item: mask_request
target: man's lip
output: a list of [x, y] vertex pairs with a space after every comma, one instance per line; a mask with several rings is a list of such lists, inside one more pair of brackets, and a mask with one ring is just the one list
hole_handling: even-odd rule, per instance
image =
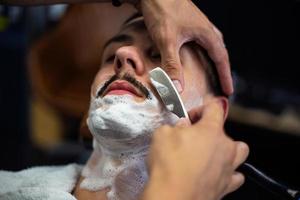
[[134, 95], [139, 97], [143, 97], [143, 95], [141, 95], [133, 85], [126, 81], [114, 81], [114, 82], [110, 84], [104, 93], [103, 96], [110, 94], [118, 95], [129, 94]]

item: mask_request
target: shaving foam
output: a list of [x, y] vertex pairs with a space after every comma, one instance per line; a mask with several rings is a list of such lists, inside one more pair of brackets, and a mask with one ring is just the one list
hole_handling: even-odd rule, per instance
[[81, 188], [87, 189], [92, 191], [96, 191], [107, 188], [110, 189], [106, 196], [110, 200], [132, 200], [137, 199], [145, 184], [148, 178], [145, 161], [152, 134], [157, 128], [164, 124], [169, 124], [174, 125], [179, 117], [168, 111], [165, 107], [160, 105], [159, 100], [154, 96], [149, 88], [150, 98], [146, 99], [142, 102], [136, 102], [133, 96], [129, 95], [108, 95], [103, 98], [96, 98], [92, 96], [90, 106], [89, 115], [87, 122], [89, 128], [94, 137], [93, 145], [94, 149], [92, 156], [93, 158], [93, 165], [86, 165], [82, 173], [84, 179], [81, 184]]

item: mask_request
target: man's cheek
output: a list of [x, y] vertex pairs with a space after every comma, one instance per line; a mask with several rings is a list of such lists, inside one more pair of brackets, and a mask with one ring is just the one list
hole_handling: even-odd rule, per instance
[[185, 107], [187, 111], [188, 111], [196, 107], [203, 105], [203, 95], [202, 95], [195, 90], [191, 90], [187, 88], [186, 89], [182, 94], [181, 96]]

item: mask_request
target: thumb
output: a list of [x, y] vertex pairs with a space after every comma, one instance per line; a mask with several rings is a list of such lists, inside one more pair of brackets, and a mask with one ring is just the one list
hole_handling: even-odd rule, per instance
[[162, 66], [160, 66], [164, 69], [171, 79], [176, 87], [178, 92], [180, 93], [183, 91], [184, 87], [184, 83], [183, 72], [179, 54], [179, 48], [177, 44], [173, 41], [169, 40], [169, 42], [161, 45], [159, 50], [160, 50], [162, 58]]
[[202, 116], [199, 124], [210, 124], [214, 126], [221, 127], [223, 127], [224, 119], [224, 112], [222, 102], [218, 100], [214, 101], [213, 101], [208, 104], [204, 105]]

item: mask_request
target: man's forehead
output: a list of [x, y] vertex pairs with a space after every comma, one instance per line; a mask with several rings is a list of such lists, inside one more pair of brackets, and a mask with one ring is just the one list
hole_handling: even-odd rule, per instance
[[142, 18], [143, 17], [141, 13], [137, 12], [128, 17], [122, 25], [123, 26], [129, 25], [129, 24], [137, 19]]
[[122, 33], [132, 31], [138, 33], [146, 30], [146, 27], [144, 21], [144, 17], [140, 15], [136, 15], [135, 17], [131, 18], [131, 19], [126, 21], [121, 27], [120, 29], [120, 33]]
[[144, 34], [146, 30], [146, 27], [144, 23], [144, 17], [139, 14], [134, 14], [125, 21], [121, 27], [119, 32], [111, 38], [106, 42], [103, 49], [104, 49], [111, 44], [115, 42], [120, 42], [133, 41], [133, 37], [132, 33], [135, 34]]

